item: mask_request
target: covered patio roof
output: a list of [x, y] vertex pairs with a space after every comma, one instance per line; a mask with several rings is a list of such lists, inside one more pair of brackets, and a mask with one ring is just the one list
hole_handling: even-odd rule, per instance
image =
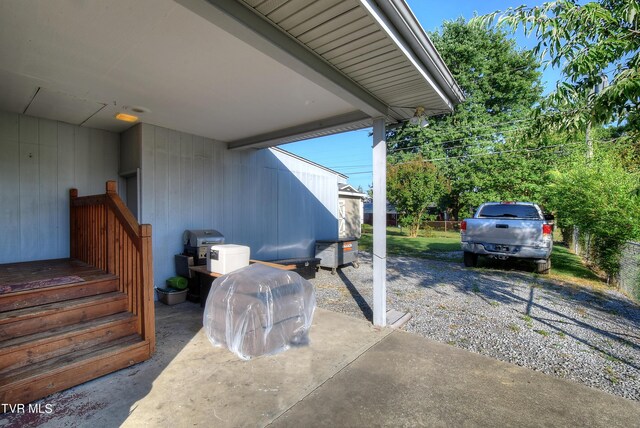
[[374, 324], [386, 324], [386, 235], [385, 224], [386, 176], [385, 125], [411, 119], [418, 107], [428, 115], [448, 112], [465, 97], [404, 0], [125, 0], [82, 2], [72, 0], [42, 1], [34, 0], [11, 0], [0, 2], [0, 109], [120, 133], [132, 125], [115, 119], [117, 113], [133, 114], [146, 123], [213, 139], [232, 149], [262, 148], [325, 135], [373, 126], [374, 264]]
[[0, 5], [0, 109], [118, 132], [131, 126], [114, 118], [118, 111], [138, 115], [140, 121], [226, 142], [230, 148], [266, 147], [318, 136], [372, 126], [371, 117], [384, 117], [387, 123], [407, 120], [419, 105], [431, 113], [447, 112], [464, 97], [404, 0], [320, 0], [316, 1], [210, 0], [150, 0], [95, 2], [58, 1], [46, 2], [10, 0]]

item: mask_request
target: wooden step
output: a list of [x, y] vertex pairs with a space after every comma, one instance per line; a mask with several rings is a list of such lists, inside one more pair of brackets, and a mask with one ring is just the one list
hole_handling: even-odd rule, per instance
[[129, 312], [123, 312], [100, 318], [84, 323], [61, 327], [43, 332], [16, 338], [0, 342], [0, 376], [4, 372], [25, 366], [35, 364], [48, 359], [85, 349], [99, 344], [115, 340], [136, 333], [137, 317]]
[[91, 320], [125, 311], [127, 310], [127, 296], [120, 292], [111, 292], [103, 294], [37, 306], [0, 313], [0, 341], [10, 340], [19, 337], [47, 331], [53, 329]]
[[0, 402], [13, 404], [22, 403], [28, 403], [51, 394], [77, 385], [148, 359], [150, 354], [150, 349], [148, 341], [144, 341], [136, 334], [118, 339], [107, 344], [102, 344], [6, 372], [0, 375]]
[[104, 274], [98, 278], [87, 281], [39, 289], [4, 294], [0, 295], [0, 312], [3, 312], [37, 306], [84, 297], [91, 296], [117, 291], [118, 287], [118, 280], [114, 275]]

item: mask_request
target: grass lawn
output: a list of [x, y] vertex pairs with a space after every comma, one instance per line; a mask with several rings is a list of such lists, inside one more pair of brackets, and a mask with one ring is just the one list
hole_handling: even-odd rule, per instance
[[[415, 238], [408, 237], [406, 233], [397, 227], [387, 227], [387, 254], [394, 256], [405, 256], [435, 260], [457, 262], [462, 263], [459, 232], [429, 231], [430, 232], [420, 231], [419, 236]], [[602, 287], [603, 283], [599, 277], [584, 265], [579, 257], [560, 244], [555, 243], [550, 262], [552, 266], [550, 277], [583, 285]], [[517, 261], [501, 261], [480, 257], [479, 267], [494, 267], [512, 269], [521, 271], [534, 272], [534, 267], [531, 262]], [[372, 229], [370, 225], [364, 225], [362, 237], [359, 242], [359, 248], [364, 251], [372, 252]]]
[[[408, 237], [406, 233], [395, 227], [387, 227], [387, 251], [390, 255], [415, 257], [438, 260], [463, 261], [461, 256], [450, 257], [450, 252], [460, 251], [460, 236], [459, 232], [450, 232], [432, 231], [428, 234], [421, 230], [418, 237], [414, 238]], [[368, 252], [372, 252], [372, 235], [371, 226], [366, 225], [359, 243], [359, 248]]]
[[555, 242], [551, 258], [551, 276], [570, 281], [588, 285], [602, 285], [603, 281], [592, 271], [585, 266], [580, 257], [572, 253], [564, 246]]

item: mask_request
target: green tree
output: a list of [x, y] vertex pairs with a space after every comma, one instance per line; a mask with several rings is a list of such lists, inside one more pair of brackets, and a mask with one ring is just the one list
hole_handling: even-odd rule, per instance
[[[543, 100], [537, 110], [537, 130], [542, 132], [560, 129], [571, 132], [579, 138], [587, 131], [595, 141], [594, 160], [579, 160], [563, 170], [550, 174], [551, 184], [548, 189], [549, 206], [557, 211], [560, 227], [576, 227], [592, 236], [597, 264], [611, 276], [617, 272], [621, 246], [625, 240], [639, 238], [640, 206], [640, 181], [637, 174], [640, 169], [640, 116], [638, 109], [640, 98], [640, 5], [637, 0], [600, 0], [581, 4], [574, 0], [561, 0], [534, 7], [522, 6], [476, 18], [474, 22], [486, 28], [522, 28], [527, 35], [536, 35], [537, 41], [534, 51], [540, 59], [546, 59], [545, 65], [560, 68], [563, 79], [557, 83], [555, 91]], [[604, 76], [608, 77], [609, 85], [603, 87]]]
[[[430, 118], [428, 127], [414, 126], [408, 123], [398, 128], [390, 129], [387, 136], [390, 163], [404, 161], [409, 156], [418, 154], [435, 165], [447, 179], [449, 190], [443, 204], [449, 207], [454, 218], [458, 218], [460, 212], [467, 212], [488, 199], [502, 199], [515, 193], [513, 189], [525, 182], [531, 187], [540, 182], [524, 175], [522, 162], [514, 162], [521, 149], [537, 149], [545, 142], [524, 140], [523, 131], [528, 125], [533, 106], [541, 99], [539, 64], [530, 51], [519, 50], [503, 31], [470, 26], [462, 18], [452, 22], [445, 22], [441, 31], [430, 35], [436, 47], [464, 92], [466, 101], [458, 105], [452, 115], [443, 115]], [[530, 161], [546, 162], [542, 149], [537, 156], [531, 156]], [[522, 171], [515, 175], [511, 169], [517, 167]], [[540, 192], [529, 189], [533, 197]], [[501, 189], [510, 190], [506, 196]]]
[[[526, 35], [536, 35], [538, 42], [533, 51], [542, 59], [548, 58], [545, 64], [562, 69], [563, 80], [558, 83], [554, 92], [541, 104], [538, 117], [543, 129], [571, 129], [582, 132], [589, 124], [606, 124], [616, 121], [627, 128], [627, 134], [636, 139], [640, 136], [638, 105], [640, 101], [640, 3], [636, 0], [601, 0], [581, 4], [575, 0], [560, 0], [533, 7], [522, 6], [476, 18], [474, 22], [486, 26], [495, 25], [500, 28], [523, 29]], [[599, 91], [592, 90], [602, 81], [603, 75], [613, 76], [608, 86]]]
[[427, 211], [430, 206], [437, 205], [444, 192], [445, 187], [443, 181], [434, 165], [426, 161], [420, 156], [416, 156], [412, 159], [394, 164], [389, 167], [387, 178], [388, 200], [395, 205], [396, 209], [400, 214], [400, 224], [409, 228], [409, 237], [416, 237], [421, 225], [427, 218]]
[[557, 214], [560, 227], [576, 226], [582, 231], [592, 236], [596, 263], [611, 276], [615, 276], [619, 268], [620, 249], [626, 240], [640, 238], [640, 195], [636, 190], [640, 185], [640, 174], [627, 172], [620, 162], [620, 156], [607, 147], [603, 150], [596, 149], [593, 161], [580, 160], [564, 171], [550, 171], [548, 177], [550, 184], [547, 190], [547, 207], [553, 209]]

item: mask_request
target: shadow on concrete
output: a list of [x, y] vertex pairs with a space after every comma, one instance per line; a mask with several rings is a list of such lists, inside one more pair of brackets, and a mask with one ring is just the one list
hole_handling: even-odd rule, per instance
[[348, 290], [357, 305], [362, 312], [365, 318], [371, 323], [373, 319], [373, 313], [371, 307], [362, 295], [358, 290], [356, 286], [353, 284], [342, 270], [343, 269], [337, 269], [337, 273]]

